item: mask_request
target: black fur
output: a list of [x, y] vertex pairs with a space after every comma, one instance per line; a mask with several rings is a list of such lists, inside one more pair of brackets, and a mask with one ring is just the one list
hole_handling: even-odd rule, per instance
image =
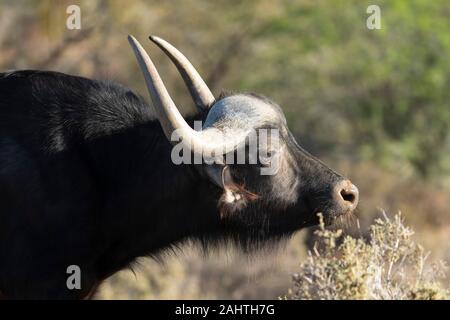
[[[222, 191], [202, 175], [202, 169], [191, 165], [174, 165], [170, 159], [171, 147], [145, 101], [123, 86], [53, 72], [33, 71], [20, 71], [0, 74], [0, 296], [11, 298], [81, 298], [89, 296], [101, 281], [132, 263], [137, 257], [153, 255], [186, 239], [198, 239], [207, 247], [230, 239], [247, 250], [286, 236], [299, 229], [316, 222], [315, 212], [327, 210], [332, 213], [334, 209], [330, 196], [333, 184], [342, 178], [300, 148], [287, 130], [283, 137], [287, 150], [291, 190], [273, 189], [276, 177], [257, 175], [258, 165], [231, 166], [232, 176], [242, 187], [259, 196], [238, 210], [229, 209], [233, 214], [221, 215], [219, 208]], [[82, 273], [82, 289], [70, 291], [66, 286], [66, 267], [74, 264], [80, 266]], [[204, 119], [207, 114], [199, 114], [188, 121]]]

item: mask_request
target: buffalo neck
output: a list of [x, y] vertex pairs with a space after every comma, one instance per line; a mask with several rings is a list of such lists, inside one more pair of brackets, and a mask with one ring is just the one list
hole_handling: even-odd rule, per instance
[[98, 222], [102, 231], [97, 235], [100, 246], [100, 250], [104, 251], [100, 268], [105, 275], [116, 271], [133, 261], [136, 257], [157, 254], [162, 250], [189, 238], [201, 237], [206, 230], [210, 231], [218, 226], [217, 201], [220, 195], [220, 190], [201, 176], [193, 165], [187, 164], [175, 165], [171, 158], [172, 145], [168, 142], [158, 122], [151, 120], [94, 140], [88, 146], [95, 188], [99, 194], [98, 213]]

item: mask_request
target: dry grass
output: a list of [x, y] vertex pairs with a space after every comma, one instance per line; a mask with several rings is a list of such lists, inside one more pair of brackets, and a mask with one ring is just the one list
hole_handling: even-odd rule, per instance
[[348, 236], [343, 236], [341, 230], [327, 230], [322, 222], [316, 233], [318, 240], [317, 245], [309, 252], [308, 257], [301, 265], [299, 271], [293, 275], [293, 286], [289, 291], [286, 298], [291, 299], [374, 299], [378, 300], [393, 299], [446, 299], [450, 297], [449, 290], [444, 288], [440, 281], [445, 275], [446, 267], [442, 261], [429, 262], [429, 254], [413, 238], [414, 231], [405, 225], [399, 213], [391, 219], [384, 214], [382, 218], [376, 220], [370, 228], [369, 240]]

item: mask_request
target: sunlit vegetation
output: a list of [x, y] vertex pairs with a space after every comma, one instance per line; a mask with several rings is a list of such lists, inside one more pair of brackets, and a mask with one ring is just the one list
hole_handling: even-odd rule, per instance
[[[448, 278], [431, 279], [403, 270], [412, 279], [407, 281], [387, 277], [383, 261], [389, 262], [388, 249], [367, 240], [383, 236], [391, 242], [390, 228], [399, 228], [407, 233], [396, 233], [408, 257], [419, 257], [429, 251], [434, 260], [450, 260], [450, 7], [447, 0], [332, 1], [318, 0], [293, 1], [285, 0], [251, 1], [224, 0], [146, 1], [98, 0], [17, 0], [0, 2], [0, 70], [21, 69], [49, 69], [94, 78], [115, 80], [147, 97], [142, 77], [126, 39], [127, 34], [133, 34], [143, 43], [154, 60], [173, 98], [185, 113], [193, 112], [192, 102], [179, 75], [165, 56], [146, 39], [152, 33], [167, 39], [187, 55], [217, 95], [224, 89], [256, 92], [274, 99], [285, 111], [290, 128], [304, 147], [347, 176], [360, 188], [359, 229], [351, 221], [345, 231], [353, 236], [337, 241], [329, 257], [317, 256], [311, 244], [320, 239], [330, 241], [336, 234], [321, 229], [318, 236], [304, 230], [291, 240], [284, 251], [248, 261], [239, 255], [229, 255], [226, 250], [216, 256], [203, 258], [197, 250], [185, 247], [180, 257], [168, 256], [164, 265], [147, 259], [134, 267], [136, 275], [129, 271], [122, 272], [105, 283], [98, 298], [274, 298], [285, 295], [290, 286], [292, 298], [441, 298], [447, 295]], [[372, 223], [380, 214], [379, 207], [391, 212], [402, 211], [405, 220], [418, 234], [413, 242], [398, 218]], [[66, 6], [77, 3], [81, 8], [82, 30], [66, 30]], [[378, 4], [381, 8], [382, 30], [366, 29], [366, 9], [369, 4]], [[327, 260], [338, 271], [327, 288], [319, 289], [325, 282], [308, 282], [306, 275], [328, 275]], [[378, 260], [375, 265], [361, 258], [369, 255]], [[418, 259], [402, 266], [414, 270]], [[296, 272], [298, 276], [292, 285], [290, 274]], [[357, 253], [360, 257], [356, 261], [349, 258]]]
[[371, 225], [368, 239], [343, 236], [342, 230], [331, 231], [326, 229], [322, 221], [320, 227], [316, 232], [319, 240], [308, 254], [308, 258], [301, 264], [299, 271], [293, 274], [293, 286], [289, 291], [286, 297], [292, 299], [324, 299], [328, 300], [355, 299], [389, 300], [412, 299], [429, 300], [448, 299], [450, 292], [438, 281], [445, 276], [446, 267], [443, 261], [432, 262], [428, 253], [413, 238], [414, 231], [405, 225], [400, 214], [391, 219], [386, 216], [378, 219]]

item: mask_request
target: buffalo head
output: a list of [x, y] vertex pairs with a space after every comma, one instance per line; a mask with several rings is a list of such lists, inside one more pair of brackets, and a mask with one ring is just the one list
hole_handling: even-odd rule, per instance
[[204, 115], [202, 123], [192, 128], [183, 118], [167, 91], [153, 63], [145, 51], [135, 38], [129, 35], [129, 40], [143, 73], [160, 123], [168, 140], [174, 144], [173, 153], [174, 161], [185, 160], [186, 153], [201, 161], [193, 162], [203, 176], [223, 190], [218, 204], [218, 214], [223, 222], [223, 231], [232, 229], [237, 234], [251, 234], [257, 237], [271, 235], [283, 235], [318, 222], [317, 214], [322, 213], [326, 222], [331, 222], [337, 217], [353, 212], [357, 205], [359, 196], [357, 187], [304, 150], [297, 142], [288, 128], [284, 114], [278, 105], [266, 98], [255, 94], [235, 94], [223, 96], [216, 99], [195, 69], [182, 53], [163, 39], [156, 37], [149, 38], [169, 56], [182, 76], [200, 113]]

